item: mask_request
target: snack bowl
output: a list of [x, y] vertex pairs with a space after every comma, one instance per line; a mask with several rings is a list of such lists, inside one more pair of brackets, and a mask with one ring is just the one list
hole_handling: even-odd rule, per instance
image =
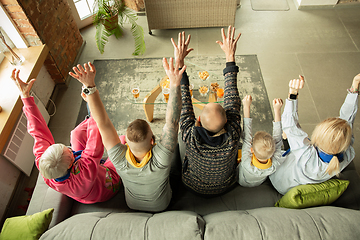
[[209, 77], [209, 73], [206, 71], [202, 71], [204, 72], [199, 72], [199, 76], [201, 80], [202, 79], [204, 81], [208, 79]]
[[202, 97], [203, 95], [203, 97], [207, 95], [209, 91], [209, 87], [206, 85], [202, 85], [204, 86], [199, 86], [199, 92]]

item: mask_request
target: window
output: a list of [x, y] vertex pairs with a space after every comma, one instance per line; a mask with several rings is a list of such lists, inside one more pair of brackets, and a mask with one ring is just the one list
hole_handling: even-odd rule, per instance
[[[6, 39], [6, 41], [11, 47], [22, 48], [27, 48], [28, 44], [26, 40], [24, 39], [22, 35], [18, 30], [15, 24], [11, 18], [7, 13], [5, 9], [1, 3], [0, 4], [0, 28], [4, 35]], [[0, 63], [1, 63], [4, 57], [1, 53], [0, 56]]]
[[83, 20], [88, 17], [91, 17], [93, 14], [93, 10], [94, 0], [73, 0], [78, 13], [79, 13], [80, 19]]

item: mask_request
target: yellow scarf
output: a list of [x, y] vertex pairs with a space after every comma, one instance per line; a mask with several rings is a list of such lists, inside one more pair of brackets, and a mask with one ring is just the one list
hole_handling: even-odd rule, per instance
[[271, 167], [272, 165], [272, 163], [271, 158], [267, 159], [267, 161], [268, 162], [264, 163], [259, 162], [259, 161], [255, 156], [253, 153], [252, 160], [252, 164], [259, 169], [267, 169]]
[[152, 148], [148, 151], [140, 163], [136, 161], [136, 160], [128, 145], [126, 143], [127, 149], [126, 154], [126, 158], [129, 163], [136, 168], [141, 168], [145, 166], [151, 158], [152, 156]]
[[241, 161], [242, 153], [242, 149], [239, 149], [238, 152], [237, 163], [239, 164]]

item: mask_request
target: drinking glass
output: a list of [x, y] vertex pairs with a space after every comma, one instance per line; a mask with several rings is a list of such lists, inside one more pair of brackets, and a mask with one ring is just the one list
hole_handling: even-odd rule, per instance
[[163, 97], [163, 101], [167, 103], [169, 99], [169, 97], [170, 89], [168, 88], [162, 88]]
[[224, 96], [224, 89], [222, 88], [218, 88], [216, 93], [217, 95], [218, 101], [222, 101]]
[[132, 93], [135, 100], [135, 103], [139, 97], [140, 93], [140, 88], [138, 87], [133, 87], [131, 90]]
[[190, 92], [191, 98], [193, 98], [193, 94], [194, 84], [190, 84], [189, 86], [189, 90]]

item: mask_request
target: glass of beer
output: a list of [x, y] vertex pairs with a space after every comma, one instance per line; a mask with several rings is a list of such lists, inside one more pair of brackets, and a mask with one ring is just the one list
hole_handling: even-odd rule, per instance
[[190, 93], [192, 99], [193, 97], [193, 92], [194, 84], [190, 84], [189, 87], [189, 89]]
[[168, 88], [162, 88], [163, 97], [163, 101], [167, 103], [169, 99], [169, 97], [170, 89]]
[[133, 87], [131, 91], [135, 100], [135, 103], [139, 97], [140, 92], [140, 88], [138, 87]]

